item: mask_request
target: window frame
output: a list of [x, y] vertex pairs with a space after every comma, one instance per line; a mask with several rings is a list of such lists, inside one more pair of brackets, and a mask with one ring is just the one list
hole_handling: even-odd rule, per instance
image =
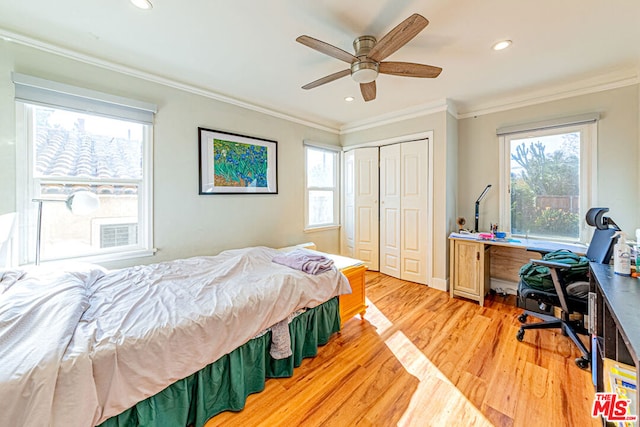
[[[340, 197], [341, 185], [340, 181], [341, 149], [342, 148], [313, 143], [305, 141], [304, 144], [304, 220], [304, 231], [309, 232], [320, 231], [338, 228], [340, 227]], [[308, 152], [310, 149], [323, 151], [332, 155], [334, 164], [333, 170], [335, 175], [333, 177], [334, 187], [323, 187], [309, 186], [308, 179]], [[309, 204], [310, 196], [310, 191], [333, 191], [333, 221], [329, 223], [313, 225], [310, 224], [310, 208]]]
[[[597, 202], [597, 120], [590, 120], [577, 123], [555, 124], [551, 126], [546, 126], [533, 127], [529, 130], [521, 129], [517, 131], [498, 134], [499, 144], [499, 166], [500, 176], [499, 187], [500, 191], [499, 204], [499, 224], [502, 229], [511, 231], [511, 160], [510, 156], [511, 140], [516, 139], [554, 135], [575, 132], [580, 132], [580, 206], [579, 215], [581, 219], [585, 217], [587, 210]], [[593, 233], [592, 228], [587, 225], [585, 220], [580, 220], [579, 235], [577, 243], [587, 244], [590, 240]], [[550, 239], [545, 240], [564, 242], [575, 242], [575, 239]]]
[[[41, 196], [36, 190], [37, 182], [53, 182], [59, 179], [42, 179], [34, 177], [34, 129], [32, 105], [70, 111], [85, 114], [141, 123], [144, 127], [142, 146], [142, 177], [138, 180], [127, 179], [122, 182], [137, 181], [138, 191], [138, 214], [139, 242], [135, 245], [124, 246], [120, 249], [103, 250], [83, 256], [72, 256], [46, 260], [41, 262], [53, 262], [70, 259], [88, 262], [103, 262], [123, 260], [153, 255], [156, 251], [153, 247], [153, 163], [153, 117], [156, 111], [155, 105], [81, 88], [75, 87], [30, 76], [13, 73], [12, 77], [16, 86], [15, 106], [16, 110], [16, 208], [20, 219], [20, 226], [18, 231], [17, 260], [19, 266], [34, 263], [38, 204], [32, 200]], [[89, 178], [61, 178], [60, 183], [88, 183], [103, 182], [103, 180], [96, 181]]]

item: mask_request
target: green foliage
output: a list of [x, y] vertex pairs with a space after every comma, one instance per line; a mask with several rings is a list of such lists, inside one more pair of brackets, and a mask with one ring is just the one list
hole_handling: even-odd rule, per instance
[[513, 180], [512, 176], [511, 195], [511, 224], [512, 232], [518, 234], [524, 234], [527, 232], [526, 228], [526, 224], [531, 224], [535, 216], [535, 193], [525, 181], [521, 179]]
[[578, 236], [580, 219], [578, 214], [572, 213], [561, 209], [546, 208], [542, 209], [536, 209], [537, 213], [531, 230], [532, 234], [542, 234], [558, 236]]

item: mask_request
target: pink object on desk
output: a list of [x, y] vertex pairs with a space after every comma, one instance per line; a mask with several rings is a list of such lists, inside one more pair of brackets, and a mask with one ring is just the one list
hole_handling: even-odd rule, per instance
[[478, 236], [478, 238], [488, 240], [490, 240], [494, 238], [494, 235], [491, 233], [479, 233]]

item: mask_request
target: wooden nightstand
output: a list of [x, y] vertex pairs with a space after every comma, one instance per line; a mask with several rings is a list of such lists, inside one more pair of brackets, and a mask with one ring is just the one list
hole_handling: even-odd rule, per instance
[[341, 323], [342, 324], [357, 314], [364, 318], [367, 307], [365, 303], [365, 272], [367, 268], [364, 264], [358, 264], [345, 267], [340, 269], [342, 273], [346, 276], [349, 281], [352, 290], [351, 294], [340, 295], [339, 299]]
[[336, 268], [342, 272], [349, 281], [352, 290], [351, 294], [340, 295], [339, 300], [341, 324], [359, 314], [363, 320], [367, 307], [365, 300], [365, 272], [367, 269], [366, 265], [360, 260], [344, 256], [319, 252], [334, 261]]

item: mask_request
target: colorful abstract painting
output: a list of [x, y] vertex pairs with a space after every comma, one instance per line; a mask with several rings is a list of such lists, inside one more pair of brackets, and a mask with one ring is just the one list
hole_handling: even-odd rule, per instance
[[267, 172], [268, 166], [267, 151], [267, 147], [218, 139], [214, 139], [214, 181], [216, 186], [241, 187], [267, 187]]
[[212, 194], [277, 194], [277, 141], [202, 128], [199, 128], [199, 145], [200, 175], [199, 194], [205, 195]]

